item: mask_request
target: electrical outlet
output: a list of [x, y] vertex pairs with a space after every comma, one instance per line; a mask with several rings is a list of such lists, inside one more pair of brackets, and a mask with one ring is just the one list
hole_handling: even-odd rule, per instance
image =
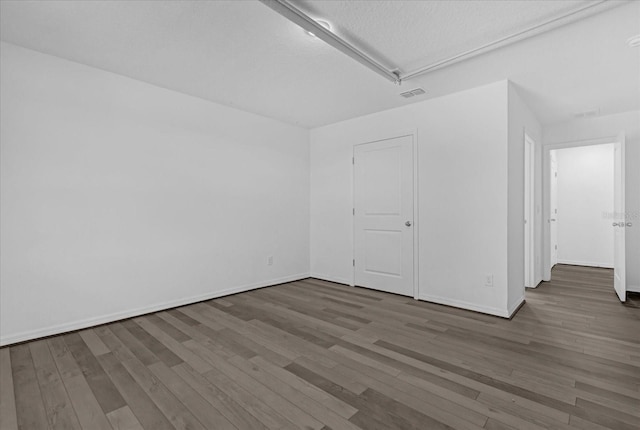
[[269, 266], [273, 265], [273, 256], [269, 256], [268, 259], [267, 263]]
[[485, 276], [484, 285], [488, 287], [493, 287], [493, 274], [486, 274]]

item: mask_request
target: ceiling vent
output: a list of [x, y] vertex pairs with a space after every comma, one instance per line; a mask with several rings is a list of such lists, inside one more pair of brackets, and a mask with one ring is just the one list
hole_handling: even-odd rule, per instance
[[601, 109], [597, 108], [595, 109], [594, 109], [574, 114], [575, 119], [576, 118], [586, 118], [595, 117], [599, 115], [600, 114], [600, 110]]
[[409, 98], [415, 96], [421, 95], [426, 93], [427, 92], [423, 89], [421, 88], [417, 88], [406, 92], [401, 93], [400, 95], [405, 98]]

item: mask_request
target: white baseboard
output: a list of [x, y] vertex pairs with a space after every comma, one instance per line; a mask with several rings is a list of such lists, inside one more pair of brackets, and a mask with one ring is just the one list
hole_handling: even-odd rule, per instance
[[419, 300], [422, 300], [464, 309], [501, 317], [505, 318], [509, 318], [515, 309], [511, 312], [507, 309], [502, 309], [484, 306], [468, 302], [447, 298], [424, 294], [419, 295]]
[[309, 273], [303, 273], [251, 284], [244, 285], [200, 295], [156, 304], [139, 308], [127, 310], [93, 318], [70, 322], [40, 329], [26, 331], [21, 333], [5, 335], [0, 338], [0, 346], [4, 346], [12, 344], [87, 328], [120, 320], [160, 311], [229, 295], [239, 293], [283, 283], [296, 281], [310, 277]]
[[309, 276], [310, 277], [337, 283], [353, 286], [354, 284], [352, 280], [349, 280], [342, 278], [329, 275], [326, 275], [312, 272]]
[[544, 280], [542, 277], [539, 278], [535, 280], [535, 285], [532, 287], [525, 287], [528, 289], [534, 289], [538, 287]]
[[607, 263], [588, 261], [565, 260], [561, 260], [559, 259], [557, 263], [558, 264], [575, 265], [580, 266], [597, 267], [613, 269], [613, 264], [611, 263]]
[[627, 285], [626, 290], [628, 292], [639, 292], [640, 294], [640, 286], [632, 285]]

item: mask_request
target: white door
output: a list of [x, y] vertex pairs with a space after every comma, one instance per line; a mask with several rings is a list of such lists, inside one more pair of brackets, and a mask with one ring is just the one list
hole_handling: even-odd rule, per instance
[[535, 252], [534, 219], [534, 190], [535, 178], [534, 173], [535, 145], [533, 141], [529, 136], [525, 134], [524, 145], [524, 228], [524, 269], [525, 274], [524, 285], [530, 288], [535, 287], [535, 262], [534, 258]]
[[355, 258], [354, 263], [355, 285], [408, 296], [414, 296], [414, 207], [413, 136], [410, 135], [354, 146], [354, 196]]
[[614, 288], [619, 298], [623, 303], [626, 299], [625, 248], [625, 180], [624, 163], [625, 137], [622, 133], [614, 144], [614, 219], [613, 223], [614, 235]]
[[558, 188], [557, 184], [558, 182], [558, 168], [555, 149], [550, 152], [551, 161], [550, 166], [550, 211], [548, 221], [550, 225], [550, 267], [552, 268], [557, 264], [558, 258], [558, 193], [557, 194]]

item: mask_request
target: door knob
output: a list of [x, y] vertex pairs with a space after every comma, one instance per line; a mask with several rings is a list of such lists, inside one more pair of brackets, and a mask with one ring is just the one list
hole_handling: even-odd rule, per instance
[[612, 226], [617, 227], [618, 225], [618, 223], [617, 222], [613, 222], [612, 225]]
[[627, 222], [626, 225], [628, 227], [632, 227], [632, 223], [631, 222]]
[[411, 221], [406, 221], [405, 224], [405, 226], [410, 227], [412, 225]]

